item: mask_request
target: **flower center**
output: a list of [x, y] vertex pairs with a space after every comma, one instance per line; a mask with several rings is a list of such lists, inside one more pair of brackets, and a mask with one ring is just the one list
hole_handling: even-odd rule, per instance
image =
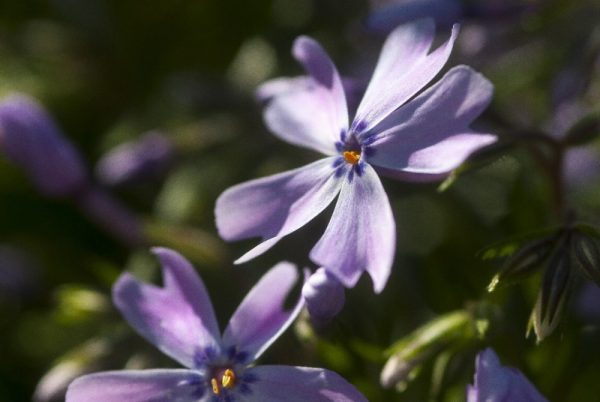
[[343, 157], [346, 162], [352, 165], [356, 165], [359, 161], [361, 156], [360, 152], [354, 151], [344, 151], [343, 153]]
[[[224, 371], [219, 372], [216, 376], [211, 379], [211, 384], [212, 390], [215, 395], [220, 395], [222, 389], [230, 389], [234, 387], [236, 382], [236, 376], [233, 370], [229, 369], [225, 369]], [[220, 383], [218, 378], [220, 377]]]

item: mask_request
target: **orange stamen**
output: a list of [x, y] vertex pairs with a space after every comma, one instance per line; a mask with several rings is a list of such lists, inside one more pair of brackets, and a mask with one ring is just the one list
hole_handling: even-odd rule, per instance
[[216, 378], [212, 378], [211, 380], [212, 390], [215, 395], [220, 395], [220, 390], [218, 382]]
[[359, 162], [361, 155], [359, 152], [353, 151], [344, 151], [343, 153], [343, 157], [346, 162], [355, 165]]
[[235, 384], [236, 378], [235, 373], [230, 369], [226, 369], [222, 377], [222, 386], [227, 389], [228, 389], [232, 388]]

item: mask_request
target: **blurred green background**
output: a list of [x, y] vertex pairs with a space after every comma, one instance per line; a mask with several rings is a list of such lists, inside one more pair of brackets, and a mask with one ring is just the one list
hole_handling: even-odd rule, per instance
[[[554, 212], [552, 182], [518, 134], [526, 129], [558, 135], [573, 109], [583, 115], [600, 107], [599, 45], [600, 7], [593, 1], [557, 1], [536, 2], [536, 10], [503, 20], [466, 20], [449, 66], [466, 63], [482, 71], [497, 87], [493, 105], [477, 123], [481, 129], [501, 135], [505, 147], [466, 170], [446, 191], [438, 191], [438, 184], [415, 184], [384, 180], [398, 226], [398, 247], [393, 274], [383, 294], [374, 296], [369, 279], [364, 276], [356, 289], [348, 291], [346, 308], [318, 337], [304, 317], [267, 352], [261, 362], [322, 367], [335, 370], [357, 386], [372, 401], [461, 401], [473, 374], [475, 354], [484, 347], [493, 346], [505, 364], [520, 368], [551, 401], [598, 402], [600, 362], [599, 295], [581, 301], [578, 287], [560, 327], [539, 345], [524, 334], [540, 281], [540, 275], [488, 295], [486, 287], [500, 265], [494, 261], [482, 261], [478, 252], [495, 242], [559, 225], [562, 217]], [[222, 243], [215, 232], [213, 210], [215, 198], [229, 186], [249, 179], [298, 167], [315, 159], [315, 153], [280, 142], [265, 129], [253, 91], [265, 79], [302, 74], [289, 52], [294, 38], [303, 33], [317, 38], [331, 55], [343, 75], [355, 78], [358, 85], [367, 81], [384, 37], [367, 32], [364, 25], [370, 4], [356, 0], [262, 0], [246, 1], [8, 0], [0, 3], [0, 99], [16, 91], [31, 95], [47, 107], [67, 136], [84, 156], [92, 176], [97, 160], [114, 146], [140, 137], [146, 130], [162, 130], [174, 144], [176, 156], [168, 171], [158, 178], [107, 190], [143, 219], [152, 244], [172, 246], [191, 259], [206, 282], [222, 326], [248, 290], [266, 269], [283, 259], [314, 268], [306, 256], [327, 223], [330, 210], [266, 254], [239, 268], [231, 263], [255, 242]], [[126, 247], [92, 222], [71, 202], [41, 197], [19, 168], [0, 157], [0, 275], [7, 279], [0, 280], [0, 402], [30, 401], [42, 376], [36, 400], [61, 400], [65, 385], [74, 377], [87, 371], [174, 366], [127, 326], [110, 302], [110, 285], [124, 269], [146, 280], [159, 281], [157, 264], [146, 248]], [[433, 319], [456, 310], [466, 311], [470, 322], [456, 333], [444, 334], [419, 363], [401, 390], [382, 390], [378, 380], [388, 346]], [[562, 192], [580, 219], [597, 225], [600, 211], [600, 173], [591, 169], [566, 177]], [[586, 151], [597, 157], [598, 140], [585, 144]]]

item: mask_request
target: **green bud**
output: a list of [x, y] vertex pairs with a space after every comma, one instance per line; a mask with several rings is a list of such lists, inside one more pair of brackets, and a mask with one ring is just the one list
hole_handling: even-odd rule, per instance
[[568, 300], [573, 276], [571, 270], [571, 256], [568, 238], [563, 247], [557, 249], [551, 258], [544, 274], [541, 287], [529, 324], [528, 333], [533, 330], [537, 338], [538, 342], [542, 340], [553, 332], [559, 323], [565, 306]]
[[463, 337], [473, 337], [471, 314], [461, 310], [445, 314], [432, 320], [395, 343], [388, 349], [387, 353], [390, 357], [384, 366], [380, 376], [380, 382], [385, 389], [397, 386], [410, 380], [412, 374], [418, 370], [421, 364], [438, 352], [449, 343]]

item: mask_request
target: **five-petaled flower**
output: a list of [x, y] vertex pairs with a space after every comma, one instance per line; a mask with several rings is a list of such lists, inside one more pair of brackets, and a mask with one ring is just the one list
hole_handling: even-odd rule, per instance
[[468, 387], [467, 402], [548, 402], [536, 389], [520, 371], [511, 367], [502, 366], [498, 357], [492, 349], [488, 348], [482, 352], [477, 356], [476, 365], [475, 384]]
[[467, 66], [454, 67], [439, 81], [416, 97], [417, 93], [437, 75], [448, 59], [458, 32], [458, 26], [453, 26], [451, 38], [430, 53], [435, 31], [432, 20], [425, 20], [395, 29], [387, 39], [372, 77], [351, 124], [340, 77], [332, 61], [316, 41], [307, 37], [297, 38], [292, 53], [304, 67], [309, 76], [280, 82], [265, 110], [264, 119], [270, 130], [284, 141], [324, 153], [325, 158], [301, 168], [236, 185], [222, 193], [216, 204], [216, 221], [220, 236], [229, 241], [261, 236], [263, 241], [236, 261], [242, 263], [262, 254], [285, 236], [305, 225], [337, 198], [335, 209], [324, 234], [310, 253], [311, 260], [325, 268], [347, 287], [353, 287], [365, 269], [370, 275], [376, 292], [382, 291], [389, 277], [395, 251], [395, 224], [390, 205], [377, 173], [410, 181], [428, 181], [442, 178], [459, 165], [474, 151], [495, 141], [495, 136], [474, 131], [469, 126], [490, 102], [493, 90], [491, 83]]
[[157, 248], [155, 252], [162, 263], [164, 283], [162, 288], [142, 283], [127, 273], [122, 275], [113, 288], [114, 302], [130, 324], [144, 337], [187, 368], [104, 372], [83, 376], [73, 382], [68, 389], [66, 402], [272, 402], [286, 401], [297, 402], [313, 401], [362, 402], [366, 400], [355, 388], [335, 373], [324, 369], [286, 366], [250, 366], [263, 352], [290, 324], [296, 317], [303, 305], [301, 298], [292, 310], [284, 311], [283, 304], [298, 277], [295, 267], [289, 263], [280, 263], [267, 272], [245, 298], [233, 315], [222, 337], [220, 333], [210, 299], [202, 281], [188, 261], [172, 250]]

